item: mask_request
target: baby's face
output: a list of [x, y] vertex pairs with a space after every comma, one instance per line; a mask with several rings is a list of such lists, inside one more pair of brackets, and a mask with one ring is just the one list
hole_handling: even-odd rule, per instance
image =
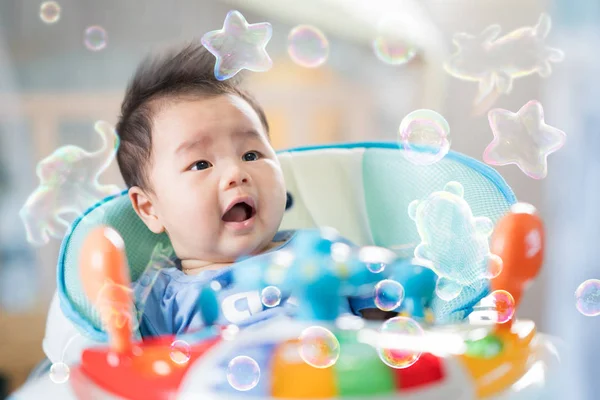
[[175, 251], [180, 259], [216, 262], [232, 262], [241, 256], [257, 253], [270, 243], [278, 229], [285, 209], [286, 193], [281, 167], [257, 113], [244, 99], [234, 95], [221, 96], [177, 101], [161, 109], [155, 117], [152, 134], [152, 148], [153, 158], [149, 172], [150, 182], [154, 190], [153, 205], [157, 218], [168, 233]]

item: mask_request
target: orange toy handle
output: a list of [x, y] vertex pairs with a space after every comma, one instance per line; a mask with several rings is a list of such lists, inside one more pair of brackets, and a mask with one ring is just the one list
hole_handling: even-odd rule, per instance
[[85, 293], [97, 309], [100, 314], [104, 327], [109, 335], [112, 349], [118, 353], [130, 352], [131, 348], [132, 320], [133, 298], [123, 240], [117, 231], [107, 226], [100, 226], [89, 233], [83, 244], [80, 255], [80, 275]]
[[[506, 290], [513, 296], [515, 309], [518, 307], [527, 284], [539, 273], [543, 261], [544, 245], [544, 228], [543, 223], [536, 210], [532, 205], [524, 203], [517, 203], [511, 207], [510, 212], [497, 222], [490, 244], [490, 252], [502, 258], [503, 264], [501, 273], [491, 281], [491, 290]], [[510, 328], [512, 321], [508, 321], [505, 325]]]

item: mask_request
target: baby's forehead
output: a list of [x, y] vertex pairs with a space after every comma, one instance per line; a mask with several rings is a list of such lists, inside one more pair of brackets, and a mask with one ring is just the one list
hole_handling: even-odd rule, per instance
[[162, 98], [152, 104], [152, 124], [155, 131], [174, 130], [170, 135], [175, 135], [179, 133], [196, 134], [188, 131], [190, 129], [207, 130], [202, 132], [207, 136], [220, 135], [220, 132], [214, 132], [215, 129], [223, 131], [237, 131], [254, 129], [259, 132], [266, 131], [258, 111], [244, 99], [239, 96], [231, 94], [224, 94], [211, 96], [203, 95]]
[[190, 96], [163, 98], [153, 102], [152, 109], [152, 152], [159, 157], [167, 155], [171, 158], [181, 157], [190, 152], [200, 149], [207, 151], [218, 146], [232, 144], [242, 144], [249, 141], [259, 141], [268, 145], [270, 141], [266, 128], [256, 110], [244, 99], [236, 95], [219, 95], [213, 96], [195, 95]]

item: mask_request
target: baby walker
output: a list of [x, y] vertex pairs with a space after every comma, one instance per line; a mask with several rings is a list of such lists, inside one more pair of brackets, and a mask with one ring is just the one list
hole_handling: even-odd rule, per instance
[[[325, 229], [298, 234], [292, 259], [286, 264], [261, 265], [251, 271], [234, 271], [234, 281], [260, 289], [275, 283], [298, 299], [298, 314], [295, 319], [280, 315], [241, 329], [232, 325], [217, 327], [216, 288], [208, 287], [202, 293], [199, 308], [206, 328], [182, 335], [140, 339], [136, 334], [132, 289], [132, 260], [123, 231], [107, 224], [93, 223], [76, 242], [78, 274], [85, 298], [98, 314], [108, 338], [108, 344], [100, 342], [83, 350], [79, 363], [71, 364], [69, 380], [58, 385], [45, 376], [28, 385], [14, 395], [17, 400], [41, 393], [66, 399], [261, 399], [458, 399], [544, 399], [547, 377], [557, 369], [558, 357], [551, 340], [537, 332], [533, 321], [519, 320], [513, 316], [528, 283], [537, 276], [543, 261], [544, 232], [543, 223], [533, 207], [507, 196], [508, 202], [497, 208], [506, 210], [494, 222], [489, 251], [503, 259], [503, 271], [491, 281], [492, 303], [463, 304], [465, 315], [485, 315], [478, 321], [433, 325], [425, 310], [431, 308], [436, 276], [431, 270], [387, 243], [379, 238], [374, 228], [378, 215], [371, 214], [372, 239], [378, 246], [363, 246], [353, 250], [344, 247]], [[378, 249], [380, 261], [386, 265], [380, 278], [398, 281], [404, 288], [404, 313], [386, 321], [367, 321], [351, 315], [340, 315], [333, 303], [344, 293], [360, 293], [367, 282], [363, 252]], [[314, 148], [280, 155], [289, 191], [296, 195], [305, 182], [284, 158], [291, 154], [299, 165], [305, 162], [315, 174], [327, 174], [310, 155], [323, 150]], [[346, 155], [359, 157], [363, 176], [368, 172], [365, 148], [376, 153], [372, 161], [384, 162], [386, 153], [397, 160], [398, 148], [362, 144], [340, 150]], [[451, 152], [440, 163], [465, 164], [464, 157]], [[328, 170], [346, 171], [351, 164], [338, 158]], [[501, 179], [490, 170], [482, 170], [488, 182], [498, 185]], [[405, 203], [432, 190], [428, 188], [418, 196], [409, 193]], [[299, 202], [309, 204], [311, 199], [296, 197]], [[474, 206], [473, 215], [484, 214]], [[241, 360], [237, 372], [233, 360]], [[362, 181], [375, 185], [375, 178]]]

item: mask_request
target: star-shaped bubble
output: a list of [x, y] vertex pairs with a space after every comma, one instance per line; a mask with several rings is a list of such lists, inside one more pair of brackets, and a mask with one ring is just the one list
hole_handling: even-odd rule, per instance
[[19, 215], [25, 226], [28, 241], [35, 245], [43, 245], [49, 241], [49, 236], [60, 238], [64, 235], [72, 221], [95, 203], [107, 196], [118, 193], [121, 189], [115, 185], [105, 185], [98, 182], [99, 177], [108, 167], [114, 159], [119, 142], [118, 135], [111, 125], [103, 121], [98, 121], [95, 125], [96, 132], [102, 137], [103, 145], [98, 151], [89, 152], [77, 146], [69, 145], [58, 148], [52, 154], [40, 161], [37, 166], [36, 173], [40, 181], [38, 188], [31, 194], [19, 212]]
[[272, 66], [272, 61], [267, 52], [266, 47], [272, 35], [272, 25], [266, 22], [253, 24], [249, 24], [240, 12], [234, 10], [227, 13], [222, 29], [208, 32], [201, 39], [203, 46], [216, 57], [214, 72], [215, 77], [221, 81], [231, 78], [243, 69], [258, 72], [268, 71]]
[[484, 150], [483, 159], [487, 164], [500, 166], [511, 164], [515, 164], [528, 176], [535, 179], [541, 179], [547, 176], [547, 159], [548, 155], [560, 149], [566, 141], [566, 133], [544, 123], [544, 115], [542, 106], [538, 101], [532, 100], [527, 103], [516, 113], [501, 109], [494, 109], [489, 111], [488, 118], [494, 137], [493, 141]]

